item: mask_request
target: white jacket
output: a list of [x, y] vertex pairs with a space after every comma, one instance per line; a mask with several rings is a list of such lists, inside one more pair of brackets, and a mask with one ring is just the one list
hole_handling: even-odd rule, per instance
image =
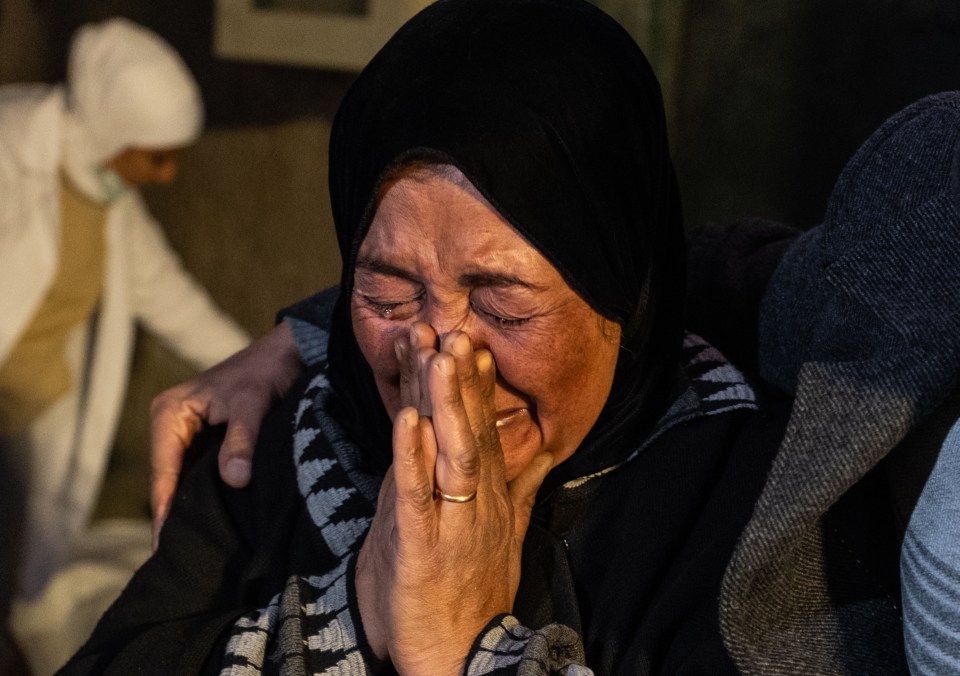
[[[26, 591], [35, 593], [69, 547], [71, 539], [86, 525], [100, 488], [127, 382], [137, 319], [176, 351], [200, 368], [207, 368], [245, 346], [249, 335], [216, 308], [207, 294], [183, 268], [136, 191], [130, 190], [110, 205], [105, 231], [106, 261], [102, 296], [95, 326], [79, 328], [69, 341], [68, 356], [74, 378], [72, 390], [32, 425], [29, 442], [32, 470], [26, 539], [26, 567], [35, 584], [28, 583]], [[13, 85], [0, 88], [0, 364], [7, 357], [47, 292], [57, 270], [59, 227], [59, 177], [65, 101], [62, 87], [45, 85]]]

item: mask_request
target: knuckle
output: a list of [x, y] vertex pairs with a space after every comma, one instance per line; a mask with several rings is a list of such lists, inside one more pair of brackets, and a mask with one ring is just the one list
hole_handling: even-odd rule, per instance
[[494, 504], [499, 513], [512, 515], [513, 509], [513, 505], [508, 495], [504, 492], [498, 492], [494, 500]]
[[478, 453], [461, 453], [455, 460], [453, 464], [456, 472], [461, 475], [468, 478], [472, 478], [479, 475], [481, 464]]
[[459, 389], [455, 388], [444, 389], [441, 395], [442, 402], [446, 405], [454, 409], [461, 407], [463, 402]]
[[154, 396], [151, 401], [149, 408], [150, 416], [155, 418], [165, 410], [172, 407], [174, 404], [174, 399], [168, 390]]
[[463, 375], [461, 379], [464, 386], [473, 389], [481, 389], [482, 383], [475, 369], [470, 369], [467, 373]]
[[495, 422], [489, 422], [485, 419], [476, 423], [475, 435], [479, 443], [481, 448], [488, 449], [492, 449], [497, 452], [502, 452], [500, 445], [499, 434], [495, 426]]
[[401, 498], [417, 509], [422, 510], [431, 505], [434, 498], [433, 491], [428, 483], [423, 482], [419, 482], [415, 485], [410, 487]]

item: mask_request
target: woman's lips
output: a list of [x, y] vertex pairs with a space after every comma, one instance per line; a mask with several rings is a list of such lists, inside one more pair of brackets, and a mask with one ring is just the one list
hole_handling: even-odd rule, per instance
[[522, 419], [529, 419], [530, 416], [529, 409], [525, 408], [515, 408], [497, 412], [496, 426], [498, 429], [515, 423]]

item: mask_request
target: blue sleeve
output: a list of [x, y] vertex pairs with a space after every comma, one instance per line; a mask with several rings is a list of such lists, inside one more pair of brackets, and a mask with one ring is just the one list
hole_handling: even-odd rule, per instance
[[298, 302], [280, 311], [277, 316], [277, 321], [285, 321], [289, 324], [302, 361], [309, 367], [326, 359], [330, 324], [339, 294], [339, 287], [331, 287]]
[[908, 661], [912, 674], [935, 674], [960, 673], [960, 419], [946, 437], [935, 466], [924, 488], [908, 525], [901, 552], [901, 573], [905, 646]]

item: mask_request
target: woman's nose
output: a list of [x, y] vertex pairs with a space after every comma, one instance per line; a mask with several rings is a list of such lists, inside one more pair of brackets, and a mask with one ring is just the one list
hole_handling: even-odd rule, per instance
[[427, 315], [424, 319], [433, 329], [437, 334], [439, 344], [443, 344], [444, 339], [452, 332], [459, 331], [467, 334], [475, 348], [478, 346], [479, 333], [476, 326], [472, 321], [472, 314], [469, 307], [469, 303], [464, 303], [462, 307], [437, 307], [433, 303], [428, 309]]

